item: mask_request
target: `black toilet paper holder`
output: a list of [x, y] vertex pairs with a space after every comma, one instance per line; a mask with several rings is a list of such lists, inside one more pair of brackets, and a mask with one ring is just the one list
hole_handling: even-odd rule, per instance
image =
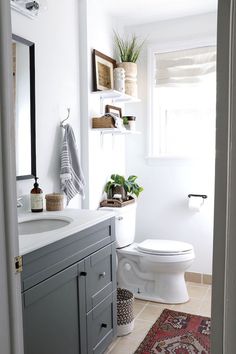
[[195, 197], [200, 197], [204, 199], [207, 199], [207, 195], [203, 194], [188, 194], [188, 198]]

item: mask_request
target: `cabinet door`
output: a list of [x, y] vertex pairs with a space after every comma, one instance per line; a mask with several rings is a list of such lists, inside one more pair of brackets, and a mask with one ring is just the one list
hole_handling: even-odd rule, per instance
[[86, 283], [86, 308], [87, 312], [100, 303], [103, 299], [116, 290], [116, 252], [115, 243], [112, 244], [101, 249], [85, 259]]
[[84, 268], [84, 262], [83, 261], [70, 267], [53, 276], [23, 293], [23, 317], [25, 354], [82, 354], [86, 353], [86, 326], [85, 297], [84, 293], [85, 287], [85, 281], [83, 276]]

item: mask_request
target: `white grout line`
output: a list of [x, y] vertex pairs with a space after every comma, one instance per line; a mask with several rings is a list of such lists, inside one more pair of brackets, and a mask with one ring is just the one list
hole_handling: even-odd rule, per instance
[[211, 298], [211, 287], [210, 285], [208, 290], [207, 288], [207, 290], [201, 301], [200, 308], [199, 306], [199, 311], [201, 315], [206, 316], [207, 316], [208, 318], [209, 314], [204, 314], [201, 310], [202, 307], [205, 303], [206, 298], [208, 298], [209, 294], [210, 291], [210, 300]]
[[[139, 318], [141, 319], [137, 318], [136, 317], [135, 321], [148, 322], [146, 323], [153, 324], [155, 321], [154, 322], [149, 320], [143, 319]], [[158, 320], [158, 317], [157, 318]]]
[[143, 308], [139, 311], [135, 317], [136, 320], [138, 316], [142, 313], [149, 303], [150, 302], [146, 302]]
[[115, 347], [119, 342], [120, 341], [120, 337], [117, 337], [115, 341], [113, 343], [111, 347], [108, 352], [105, 352], [105, 354], [109, 354]]
[[192, 299], [193, 299], [201, 301], [207, 296], [208, 289], [207, 291], [206, 289], [205, 294], [203, 294], [199, 296], [198, 295], [192, 296], [190, 298], [190, 302], [191, 300]]
[[199, 287], [210, 288], [211, 286], [212, 285], [206, 284], [197, 283], [191, 282], [186, 282], [188, 288], [189, 287]]
[[[207, 297], [208, 299], [209, 295], [211, 300], [211, 291], [212, 290], [208, 289], [205, 295], [202, 300], [202, 304], [203, 302], [204, 304]], [[210, 291], [210, 295], [209, 293]]]
[[[117, 339], [116, 339], [111, 347], [108, 352], [105, 353], [108, 354], [115, 348], [115, 347], [119, 342], [121, 337], [117, 337]], [[146, 307], [148, 305], [148, 301], [147, 303], [146, 301], [143, 307], [137, 314], [134, 319], [137, 320], [135, 319], [140, 320], [136, 318], [142, 313], [142, 312]], [[151, 323], [151, 321], [141, 320], [149, 323]]]

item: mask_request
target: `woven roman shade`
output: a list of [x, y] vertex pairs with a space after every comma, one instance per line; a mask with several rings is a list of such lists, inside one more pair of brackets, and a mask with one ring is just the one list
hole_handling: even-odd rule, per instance
[[201, 47], [192, 49], [180, 50], [171, 52], [159, 53], [155, 53], [155, 63], [156, 67], [155, 74], [155, 86], [176, 86], [190, 84], [196, 84], [201, 81], [205, 77], [210, 74], [214, 74], [216, 71], [216, 46], [208, 46], [206, 47]]

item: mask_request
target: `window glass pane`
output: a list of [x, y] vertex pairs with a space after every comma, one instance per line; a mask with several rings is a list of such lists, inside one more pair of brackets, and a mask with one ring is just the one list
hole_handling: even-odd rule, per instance
[[216, 86], [216, 72], [201, 77], [197, 83], [191, 84], [187, 83], [173, 86], [163, 85], [153, 87], [152, 127], [151, 132], [152, 148], [151, 152], [153, 156], [193, 156], [210, 155], [214, 154], [215, 144], [215, 126]]

